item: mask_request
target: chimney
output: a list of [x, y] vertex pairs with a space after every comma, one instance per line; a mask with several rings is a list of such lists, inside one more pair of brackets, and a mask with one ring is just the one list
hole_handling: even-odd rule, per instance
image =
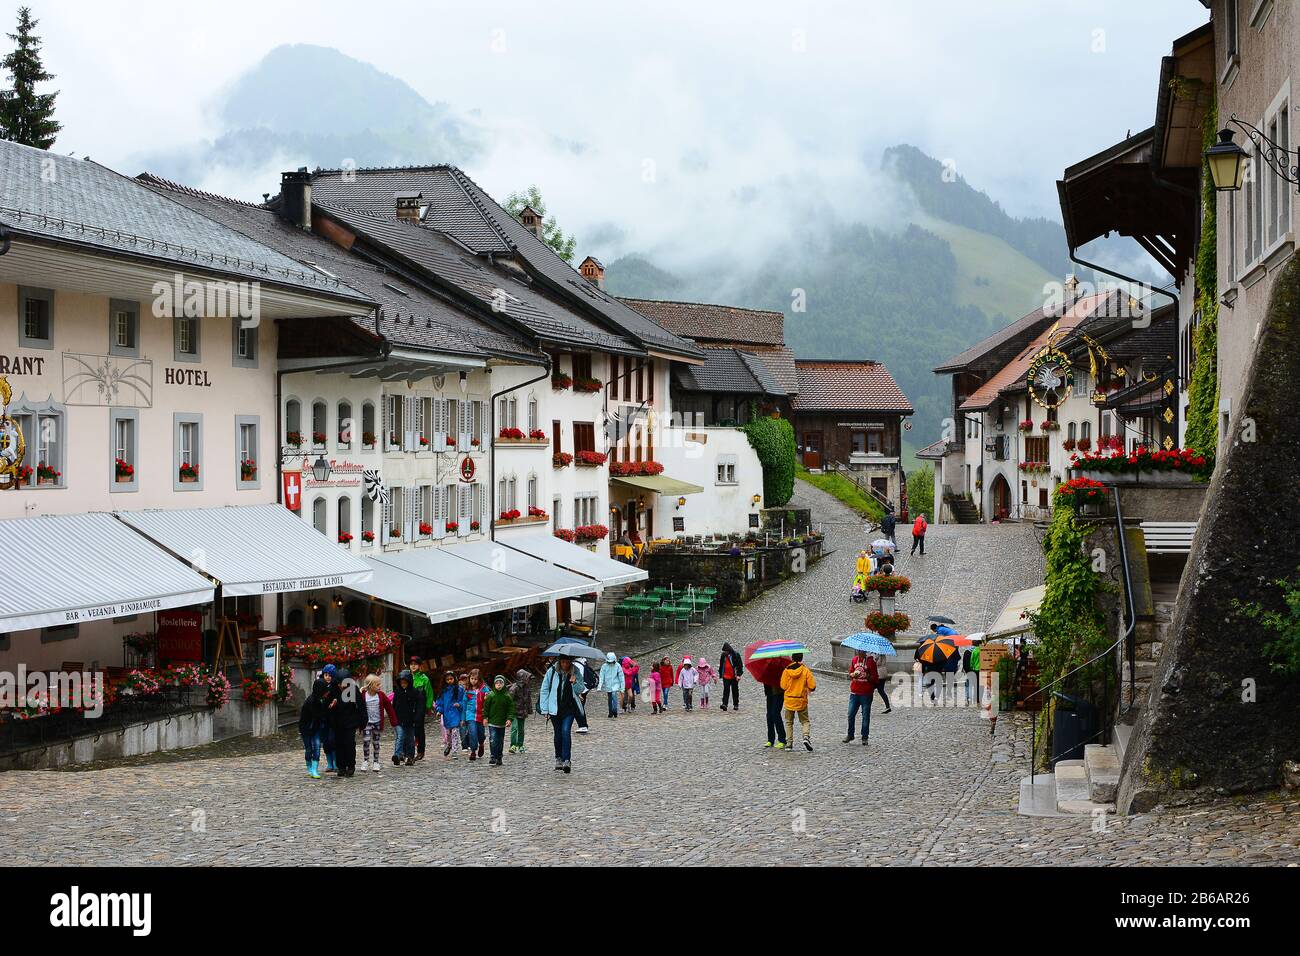
[[1073, 274], [1067, 274], [1064, 284], [1064, 300], [1063, 305], [1066, 310], [1070, 309], [1078, 300], [1079, 296], [1078, 290], [1079, 284], [1077, 277]]
[[281, 217], [297, 227], [307, 231], [311, 230], [312, 191], [311, 176], [306, 167], [300, 167], [297, 171], [282, 173], [281, 200], [279, 211]]
[[534, 233], [539, 240], [543, 238], [543, 219], [541, 215], [530, 206], [525, 206], [518, 215], [520, 222], [528, 229]]
[[582, 277], [599, 288], [604, 289], [605, 270], [602, 263], [594, 257], [588, 255], [579, 266], [579, 271]]
[[396, 217], [400, 221], [417, 223], [421, 221], [420, 209], [423, 204], [422, 193], [415, 191], [407, 191], [394, 193]]

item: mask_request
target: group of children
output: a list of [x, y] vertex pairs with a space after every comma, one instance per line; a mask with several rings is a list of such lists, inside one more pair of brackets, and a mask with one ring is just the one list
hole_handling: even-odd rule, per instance
[[383, 692], [379, 675], [369, 674], [363, 682], [353, 680], [348, 670], [329, 664], [322, 669], [300, 711], [299, 731], [303, 742], [308, 777], [321, 779], [320, 756], [325, 758], [324, 772], [348, 778], [356, 772], [356, 732], [361, 731], [363, 756], [362, 771], [381, 772], [381, 739], [386, 723], [395, 729], [392, 764], [410, 766], [425, 758], [426, 723], [434, 718], [439, 722], [444, 761], [464, 752], [474, 762], [489, 752], [489, 764], [501, 767], [507, 727], [510, 731], [510, 753], [523, 753], [525, 720], [533, 713], [530, 672], [520, 669], [511, 683], [502, 674], [494, 677], [491, 688], [486, 687], [477, 668], [461, 674], [446, 673], [436, 695], [425, 662], [412, 656], [409, 668], [399, 672], [392, 694]]

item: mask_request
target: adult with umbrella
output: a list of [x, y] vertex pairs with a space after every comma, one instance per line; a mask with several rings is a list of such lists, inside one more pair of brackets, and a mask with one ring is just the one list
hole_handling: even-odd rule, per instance
[[753, 659], [753, 655], [758, 649], [771, 642], [759, 641], [746, 646], [744, 654], [744, 665], [764, 689], [766, 707], [767, 737], [765, 748], [781, 750], [786, 748], [787, 742], [782, 716], [784, 694], [780, 687], [780, 674], [790, 662], [789, 656]]
[[539, 710], [552, 724], [554, 739], [555, 769], [567, 774], [571, 772], [572, 727], [575, 720], [584, 713], [581, 699], [583, 687], [572, 657], [561, 656], [549, 667], [544, 675], [539, 698]]
[[888, 640], [873, 632], [867, 631], [847, 637], [841, 644], [858, 652], [850, 663], [850, 689], [848, 713], [848, 732], [844, 742], [853, 742], [855, 718], [860, 709], [862, 713], [861, 738], [863, 746], [868, 744], [872, 699], [877, 688], [881, 686], [882, 678], [874, 655], [893, 655], [895, 650]]
[[740, 654], [736, 652], [730, 643], [724, 643], [719, 663], [718, 673], [723, 683], [723, 698], [720, 708], [725, 711], [728, 709], [728, 699], [734, 700], [734, 710], [739, 710], [739, 681], [744, 663]]
[[885, 515], [882, 519], [880, 528], [882, 533], [885, 537], [889, 538], [891, 542], [895, 541], [896, 517], [891, 503], [887, 508]]
[[937, 678], [929, 681], [925, 680], [926, 675], [941, 673], [945, 671], [950, 660], [960, 660], [956, 640], [950, 636], [936, 636], [924, 639], [918, 645], [913, 658], [921, 663], [921, 672], [923, 676], [923, 686], [929, 688], [931, 702], [936, 699], [933, 686]]
[[543, 656], [554, 656], [570, 658], [577, 681], [580, 707], [575, 717], [579, 734], [586, 734], [589, 728], [585, 710], [585, 702], [588, 692], [597, 685], [596, 672], [587, 663], [593, 661], [605, 662], [606, 654], [598, 649], [580, 641], [562, 640], [553, 644], [543, 652]]

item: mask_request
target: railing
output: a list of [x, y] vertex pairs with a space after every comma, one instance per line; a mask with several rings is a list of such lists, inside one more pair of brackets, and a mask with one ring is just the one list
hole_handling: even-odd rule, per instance
[[[1049, 691], [1099, 661], [1113, 657], [1121, 644], [1125, 645], [1129, 674], [1129, 703], [1124, 709], [1125, 714], [1132, 707], [1136, 694], [1134, 673], [1136, 648], [1135, 633], [1135, 608], [1132, 595], [1131, 573], [1125, 533], [1120, 488], [1115, 486], [1111, 489], [1114, 496], [1116, 516], [1115, 522], [1123, 579], [1125, 606], [1125, 628], [1122, 634], [1102, 652], [1027, 696], [1027, 700]], [[1110, 685], [1114, 667], [1109, 665], [1103, 669], [1103, 703], [1099, 731], [1079, 743], [1081, 747], [1101, 737], [1108, 744], [1112, 723], [1110, 708]], [[1049, 694], [1042, 699], [1045, 716], [1044, 733], [1050, 743], [1054, 713]], [[1036, 774], [1037, 760], [1038, 722], [1036, 718], [1032, 723], [1031, 754], [1031, 785]]]
[[160, 696], [140, 698], [124, 698], [105, 708], [98, 718], [88, 717], [78, 710], [68, 709], [29, 719], [15, 719], [9, 715], [0, 721], [0, 756], [65, 744], [78, 739], [91, 736], [98, 738], [110, 733], [122, 734], [132, 724], [166, 721], [183, 714], [206, 707], [206, 690], [199, 687], [187, 688], [169, 688]]
[[828, 470], [833, 471], [853, 483], [857, 489], [872, 498], [885, 507], [891, 507], [891, 503], [887, 496], [874, 487], [867, 481], [860, 477], [843, 463], [837, 461], [827, 460]]

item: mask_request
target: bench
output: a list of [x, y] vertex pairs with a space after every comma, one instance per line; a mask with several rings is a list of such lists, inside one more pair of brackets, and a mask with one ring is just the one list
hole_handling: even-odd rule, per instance
[[1189, 554], [1197, 527], [1197, 522], [1163, 522], [1143, 521], [1140, 525], [1144, 535], [1147, 552], [1151, 554]]

